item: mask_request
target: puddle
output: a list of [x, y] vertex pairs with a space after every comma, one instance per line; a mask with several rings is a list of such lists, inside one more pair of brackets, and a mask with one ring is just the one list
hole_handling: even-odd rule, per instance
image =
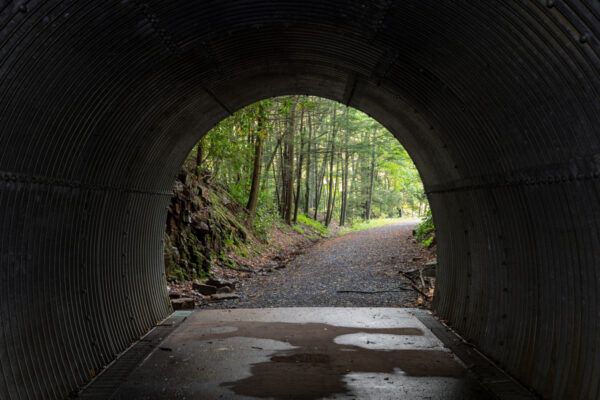
[[401, 370], [397, 370], [392, 373], [351, 373], [345, 376], [344, 381], [350, 390], [350, 394], [335, 394], [320, 400], [364, 400], [368, 399], [377, 400], [396, 400], [400, 399], [421, 400], [474, 400], [491, 399], [490, 395], [481, 388], [467, 380], [448, 377], [408, 377]]
[[376, 350], [391, 350], [412, 349], [434, 350], [450, 351], [443, 347], [440, 343], [433, 342], [428, 336], [417, 336], [382, 334], [355, 333], [351, 334], [339, 336], [334, 339], [335, 343], [340, 345], [357, 346], [365, 349]]
[[[315, 399], [351, 393], [352, 389], [346, 378], [355, 373], [392, 374], [399, 372], [405, 377], [435, 377], [460, 378], [465, 374], [465, 370], [448, 351], [439, 349], [431, 350], [409, 348], [410, 339], [426, 347], [427, 339], [420, 328], [365, 328], [343, 327], [317, 323], [296, 324], [292, 323], [246, 322], [223, 322], [214, 324], [211, 332], [190, 332], [190, 339], [203, 341], [236, 338], [268, 339], [287, 343], [294, 347], [272, 353], [267, 361], [262, 360], [250, 365], [250, 376], [233, 381], [221, 383], [221, 387], [226, 387], [238, 395], [260, 398], [293, 399]], [[365, 348], [364, 342], [381, 340], [377, 346]], [[225, 327], [234, 327], [235, 331], [228, 331]], [[430, 347], [436, 347], [436, 343], [432, 342]]]

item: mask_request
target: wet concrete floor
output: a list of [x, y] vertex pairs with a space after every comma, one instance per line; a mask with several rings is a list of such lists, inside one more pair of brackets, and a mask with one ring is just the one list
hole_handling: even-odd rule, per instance
[[147, 356], [111, 397], [118, 399], [422, 399], [495, 399], [473, 376], [461, 361], [408, 309], [386, 308], [279, 308], [263, 309], [206, 310], [194, 312]]

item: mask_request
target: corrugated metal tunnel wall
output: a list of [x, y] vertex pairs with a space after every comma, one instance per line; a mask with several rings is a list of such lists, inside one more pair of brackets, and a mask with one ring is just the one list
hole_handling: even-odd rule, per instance
[[234, 110], [264, 97], [295, 93], [321, 95], [360, 108], [386, 125], [406, 146], [420, 170], [431, 201], [438, 230], [440, 268], [436, 306], [438, 314], [521, 381], [547, 398], [599, 398], [600, 360], [599, 322], [600, 236], [599, 32], [600, 2], [593, 0], [518, 0], [222, 1], [96, 1], [22, 0], [0, 4], [0, 399], [62, 398], [88, 381], [94, 373], [170, 311], [165, 289], [161, 241], [173, 178], [187, 152], [203, 133]]

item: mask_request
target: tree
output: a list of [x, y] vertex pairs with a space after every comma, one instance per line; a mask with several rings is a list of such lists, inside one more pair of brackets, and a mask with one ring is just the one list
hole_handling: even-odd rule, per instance
[[307, 215], [309, 214], [310, 202], [310, 189], [311, 171], [312, 137], [312, 122], [310, 110], [307, 113], [308, 122], [307, 120], [308, 130], [307, 153], [305, 188], [304, 214]]
[[282, 217], [287, 224], [291, 225], [292, 221], [292, 211], [294, 188], [294, 141], [296, 117], [296, 110], [298, 99], [295, 95], [285, 106], [290, 109], [287, 112], [286, 132], [284, 136], [284, 146], [282, 164], [282, 181], [283, 185], [282, 192], [282, 209], [281, 213]]
[[327, 225], [335, 218], [343, 225], [352, 224], [357, 218], [396, 217], [401, 209], [405, 215], [417, 215], [425, 212], [428, 206], [419, 175], [405, 150], [387, 130], [360, 111], [349, 107], [341, 109], [339, 104], [329, 100], [307, 96], [286, 96], [255, 103], [239, 111], [213, 128], [197, 145], [187, 165], [198, 177], [201, 170], [229, 191], [231, 195], [247, 206], [250, 221], [257, 216], [257, 209], [278, 210], [281, 217], [290, 225], [302, 213], [315, 219], [323, 214], [323, 220]]
[[296, 169], [297, 173], [296, 186], [295, 202], [294, 206], [293, 221], [295, 223], [297, 222], [298, 210], [300, 198], [301, 183], [302, 173], [302, 169], [304, 153], [303, 154], [304, 146], [304, 137], [303, 133], [304, 127], [304, 108], [303, 106], [300, 118], [300, 144], [299, 153], [297, 158], [298, 162]]
[[[369, 178], [370, 179], [369, 184], [368, 194], [365, 213], [365, 219], [368, 220], [371, 218], [372, 205], [374, 184], [375, 174], [375, 142], [374, 135], [371, 139], [371, 160]], [[375, 135], [377, 134], [377, 130], [375, 130]]]
[[334, 103], [333, 115], [332, 120], [332, 129], [330, 142], [331, 148], [330, 152], [329, 171], [328, 201], [327, 202], [326, 214], [325, 225], [328, 226], [330, 224], [333, 212], [333, 193], [334, 189], [333, 180], [334, 160], [335, 150], [335, 142], [337, 130], [336, 118], [337, 108], [337, 103]]
[[343, 158], [342, 181], [342, 193], [340, 215], [340, 220], [339, 225], [344, 226], [346, 222], [347, 205], [348, 197], [348, 185], [349, 163], [349, 156], [348, 152], [349, 140], [349, 119], [348, 112], [349, 108], [346, 106], [345, 115], [345, 124], [344, 141]]
[[254, 157], [253, 168], [250, 192], [247, 205], [249, 216], [249, 220], [252, 221], [254, 217], [257, 204], [261, 178], [263, 143], [263, 138], [265, 134], [264, 128], [265, 124], [264, 106], [260, 104], [258, 105], [257, 126], [256, 134], [254, 136]]

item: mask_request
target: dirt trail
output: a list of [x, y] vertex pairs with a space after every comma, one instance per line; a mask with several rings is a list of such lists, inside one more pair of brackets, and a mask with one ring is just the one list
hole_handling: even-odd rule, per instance
[[[352, 233], [325, 240], [290, 262], [287, 267], [241, 282], [238, 289], [239, 299], [218, 303], [209, 303], [201, 308], [234, 308], [341, 306], [348, 307], [410, 307], [415, 305], [417, 296], [409, 287], [410, 282], [399, 274], [399, 270], [406, 271], [412, 269], [417, 264], [422, 264], [427, 256], [420, 246], [413, 243], [411, 232], [418, 221], [409, 221]], [[377, 293], [358, 293], [353, 291], [370, 292]]]

